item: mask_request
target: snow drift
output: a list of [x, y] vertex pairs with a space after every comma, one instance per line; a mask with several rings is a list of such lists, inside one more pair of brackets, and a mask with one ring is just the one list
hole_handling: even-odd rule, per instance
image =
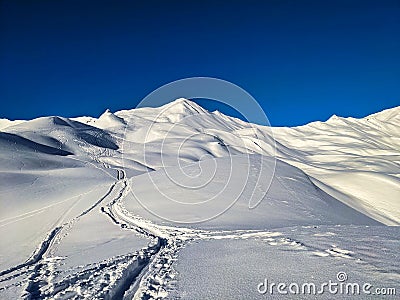
[[[398, 238], [399, 231], [381, 225], [400, 225], [400, 107], [394, 108], [359, 119], [333, 116], [325, 122], [315, 122], [294, 128], [273, 128], [251, 124], [216, 112], [209, 112], [193, 102], [184, 98], [158, 108], [144, 108], [112, 112], [108, 110], [98, 118], [89, 117], [67, 118], [54, 116], [25, 121], [0, 120], [0, 298], [24, 297], [36, 299], [97, 297], [110, 298], [163, 298], [169, 295], [201, 297], [230, 295], [219, 288], [209, 295], [199, 291], [188, 294], [185, 289], [193, 287], [188, 260], [198, 259], [215, 264], [201, 254], [197, 245], [184, 251], [181, 260], [178, 251], [190, 242], [212, 241], [204, 245], [205, 253], [218, 253], [219, 239], [239, 240], [227, 243], [236, 249], [263, 249], [264, 242], [280, 244], [275, 255], [282, 260], [281, 269], [286, 269], [284, 259], [296, 260], [297, 255], [323, 257], [342, 252], [335, 246], [324, 250], [321, 244], [327, 232], [346, 237], [369, 238], [363, 226], [377, 226], [376, 234], [381, 244], [386, 231]], [[389, 269], [387, 258], [366, 255], [357, 245], [352, 245], [352, 252], [382, 269], [367, 270], [377, 278], [396, 279], [399, 269]], [[300, 242], [308, 239], [301, 233], [314, 227], [316, 240], [304, 245]], [[286, 244], [292, 244], [297, 250], [306, 247], [310, 252], [285, 254]], [[226, 262], [231, 264], [245, 254], [238, 250]], [[398, 239], [393, 238], [386, 248], [389, 253], [398, 246]], [[265, 257], [261, 256], [253, 259], [260, 266]], [[245, 292], [241, 297], [254, 298]], [[365, 239], [359, 242], [365, 250]], [[180, 271], [177, 281], [175, 268]], [[363, 274], [363, 266], [357, 274]]]

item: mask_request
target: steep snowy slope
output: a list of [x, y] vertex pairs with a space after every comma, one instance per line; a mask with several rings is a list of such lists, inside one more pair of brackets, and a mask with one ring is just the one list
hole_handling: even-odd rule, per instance
[[274, 135], [278, 142], [287, 147], [301, 153], [295, 157], [287, 156], [282, 157], [288, 162], [300, 168], [311, 176], [317, 179], [314, 183], [336, 198], [386, 224], [393, 225], [400, 225], [400, 126], [400, 108], [396, 107], [361, 119], [332, 117], [326, 122], [316, 122], [303, 126], [292, 128], [274, 128]]
[[[327, 225], [330, 231], [340, 225], [337, 234], [346, 237], [349, 226], [400, 225], [400, 108], [395, 108], [360, 119], [333, 117], [326, 122], [316, 122], [293, 128], [273, 128], [251, 124], [216, 112], [209, 112], [193, 102], [185, 99], [179, 99], [161, 107], [126, 110], [113, 113], [108, 110], [98, 118], [88, 117], [69, 118], [47, 117], [22, 122], [0, 121], [0, 298], [116, 298], [163, 298], [175, 292], [181, 298], [190, 284], [185, 280], [174, 283], [175, 267], [187, 276], [187, 259], [194, 259], [185, 251], [180, 261], [179, 250], [191, 241], [201, 242], [210, 239], [239, 239], [234, 244], [244, 251], [263, 246], [252, 239], [272, 241], [279, 235], [290, 236], [290, 230], [302, 232], [309, 226], [317, 231]], [[285, 254], [278, 246], [276, 256], [283, 260], [296, 260], [301, 254]], [[380, 272], [395, 274], [400, 270], [388, 270], [389, 261], [385, 261], [383, 269], [371, 273], [381, 279]], [[368, 240], [368, 229], [357, 227], [357, 235]], [[323, 238], [317, 235], [310, 248], [317, 249]], [[220, 244], [212, 242], [207, 249], [216, 253]], [[235, 261], [245, 254], [238, 249], [231, 257]], [[380, 239], [386, 232], [378, 226], [376, 232]], [[362, 259], [365, 255], [364, 249], [354, 247]], [[216, 295], [228, 296], [227, 291], [217, 289]], [[394, 228], [389, 235], [396, 237], [400, 232]], [[398, 245], [394, 242], [386, 247], [391, 251]], [[300, 233], [299, 243], [307, 238]], [[288, 267], [281, 261], [282, 270]], [[262, 255], [254, 261], [266, 259]], [[198, 256], [195, 246], [193, 256]], [[242, 244], [242, 239], [251, 241]], [[175, 265], [176, 256], [180, 264]]]
[[[116, 175], [116, 171], [104, 169], [89, 157], [95, 150], [104, 151], [103, 145], [113, 145], [110, 141], [104, 142], [94, 137], [89, 138], [88, 130], [82, 131], [73, 129], [72, 125], [80, 127], [81, 123], [74, 124], [60, 118], [42, 118], [35, 120], [29, 121], [9, 127], [7, 132], [0, 132], [0, 234], [2, 238], [0, 264], [2, 270], [24, 263], [46, 237], [51, 230], [65, 222], [69, 221], [90, 207], [102, 193], [106, 192]], [[93, 143], [102, 143], [102, 146], [94, 146]]]
[[315, 122], [308, 125], [294, 128], [269, 128], [250, 124], [223, 115], [217, 112], [209, 113], [194, 103], [181, 99], [157, 109], [142, 108], [136, 111], [123, 111], [115, 113], [126, 120], [127, 126], [124, 144], [124, 155], [128, 160], [135, 157], [138, 162], [154, 169], [167, 166], [175, 166], [181, 163], [191, 163], [208, 156], [221, 157], [236, 155], [240, 153], [256, 153], [268, 156], [274, 156], [304, 170], [315, 184], [333, 197], [381, 222], [394, 225], [400, 223], [400, 199], [399, 172], [399, 149], [400, 133], [398, 125], [399, 117], [399, 107], [361, 119], [333, 117], [326, 122]]
[[[164, 220], [163, 224], [182, 223], [193, 228], [226, 230], [239, 229], [268, 229], [296, 225], [358, 224], [375, 225], [379, 223], [330, 196], [315, 186], [301, 170], [280, 161], [275, 165], [274, 161], [258, 155], [237, 155], [227, 158], [209, 159], [188, 165], [182, 170], [175, 167], [170, 167], [154, 172], [134, 177], [130, 183], [133, 193], [125, 197], [122, 203], [126, 209], [148, 219], [159, 222], [160, 218]], [[258, 206], [250, 210], [258, 202]]]

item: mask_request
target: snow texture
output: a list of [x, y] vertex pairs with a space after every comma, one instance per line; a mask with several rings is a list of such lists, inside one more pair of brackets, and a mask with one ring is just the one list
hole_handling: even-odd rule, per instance
[[[158, 108], [144, 108], [112, 112], [107, 110], [99, 118], [89, 117], [66, 118], [54, 116], [25, 121], [0, 120], [0, 299], [164, 299], [266, 299], [256, 288], [265, 278], [277, 282], [323, 282], [334, 278], [340, 272], [346, 272], [352, 282], [369, 282], [375, 286], [396, 288], [399, 294], [400, 186], [400, 106], [359, 119], [333, 116], [325, 122], [316, 122], [293, 128], [274, 128], [252, 124], [215, 112], [209, 112], [193, 102], [185, 99], [180, 99]], [[277, 299], [290, 299], [289, 295], [275, 295]], [[329, 295], [322, 295], [320, 299], [330, 299]]]

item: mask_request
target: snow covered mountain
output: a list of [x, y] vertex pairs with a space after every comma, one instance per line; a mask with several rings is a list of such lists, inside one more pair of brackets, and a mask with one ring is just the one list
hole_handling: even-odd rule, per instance
[[[340, 271], [350, 272], [358, 280], [371, 280], [378, 285], [398, 286], [400, 276], [399, 253], [400, 228], [384, 225], [400, 225], [400, 106], [361, 119], [332, 117], [325, 122], [315, 122], [294, 128], [273, 128], [251, 124], [216, 112], [209, 112], [193, 102], [185, 99], [179, 99], [159, 108], [144, 108], [112, 112], [108, 110], [98, 118], [88, 117], [69, 118], [45, 117], [27, 121], [0, 120], [0, 298], [24, 298], [35, 299], [58, 298], [145, 299], [152, 298], [263, 298], [256, 286], [267, 275], [283, 280], [308, 280], [313, 273], [320, 281], [332, 279], [323, 272], [313, 272], [321, 263], [332, 277]], [[249, 279], [239, 284], [228, 275], [223, 283], [216, 281], [221, 269], [229, 272], [240, 272], [240, 277]], [[251, 255], [250, 267], [238, 270], [237, 265], [247, 255]], [[309, 263], [304, 273], [300, 273], [299, 259]], [[288, 273], [289, 263], [298, 264]], [[379, 251], [382, 244], [386, 250], [384, 254]]]

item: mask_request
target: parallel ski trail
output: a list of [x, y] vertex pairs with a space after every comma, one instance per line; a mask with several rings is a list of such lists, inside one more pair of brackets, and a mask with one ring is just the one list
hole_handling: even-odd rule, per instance
[[[158, 225], [133, 214], [124, 207], [122, 201], [129, 192], [129, 184], [124, 170], [116, 169], [116, 180], [102, 197], [67, 223], [55, 227], [28, 260], [24, 263], [4, 271], [0, 272], [0, 282], [7, 281], [19, 276], [27, 276], [22, 282], [26, 285], [23, 297], [30, 299], [46, 299], [75, 297], [78, 289], [81, 297], [93, 297], [105, 299], [162, 299], [168, 296], [174, 285], [176, 273], [172, 264], [176, 261], [179, 250], [191, 241], [213, 239], [233, 239], [266, 238], [271, 240], [271, 244], [288, 245], [297, 249], [310, 248], [300, 243], [284, 238], [279, 232], [249, 231], [220, 231], [198, 230], [180, 227]], [[72, 229], [75, 223], [96, 208], [116, 225], [123, 229], [148, 238], [152, 240], [148, 246], [140, 250], [104, 260], [100, 262], [74, 268], [68, 275], [54, 280], [54, 266], [59, 258], [54, 256], [54, 244], [59, 244]]]
[[[94, 209], [111, 194], [119, 180], [119, 177], [116, 182], [112, 184], [107, 193], [103, 196], [91, 206], [72, 219], [68, 223], [61, 224], [63, 217], [60, 217], [55, 226], [27, 260], [22, 263], [2, 271], [0, 271], [0, 282], [6, 282], [24, 275], [29, 274], [25, 280], [0, 287], [0, 291], [25, 282], [27, 286], [25, 290], [27, 292], [21, 296], [31, 299], [42, 299], [40, 288], [47, 283], [46, 277], [49, 276], [47, 258], [54, 243], [57, 238], [61, 239], [59, 235], [62, 229], [71, 225]], [[40, 212], [49, 207], [56, 205], [92, 192], [94, 189], [92, 190], [53, 204], [33, 212]], [[18, 221], [19, 218], [29, 216], [32, 212], [16, 217], [12, 222]], [[119, 169], [116, 177], [120, 176]], [[73, 208], [71, 207], [68, 211], [69, 211]]]

